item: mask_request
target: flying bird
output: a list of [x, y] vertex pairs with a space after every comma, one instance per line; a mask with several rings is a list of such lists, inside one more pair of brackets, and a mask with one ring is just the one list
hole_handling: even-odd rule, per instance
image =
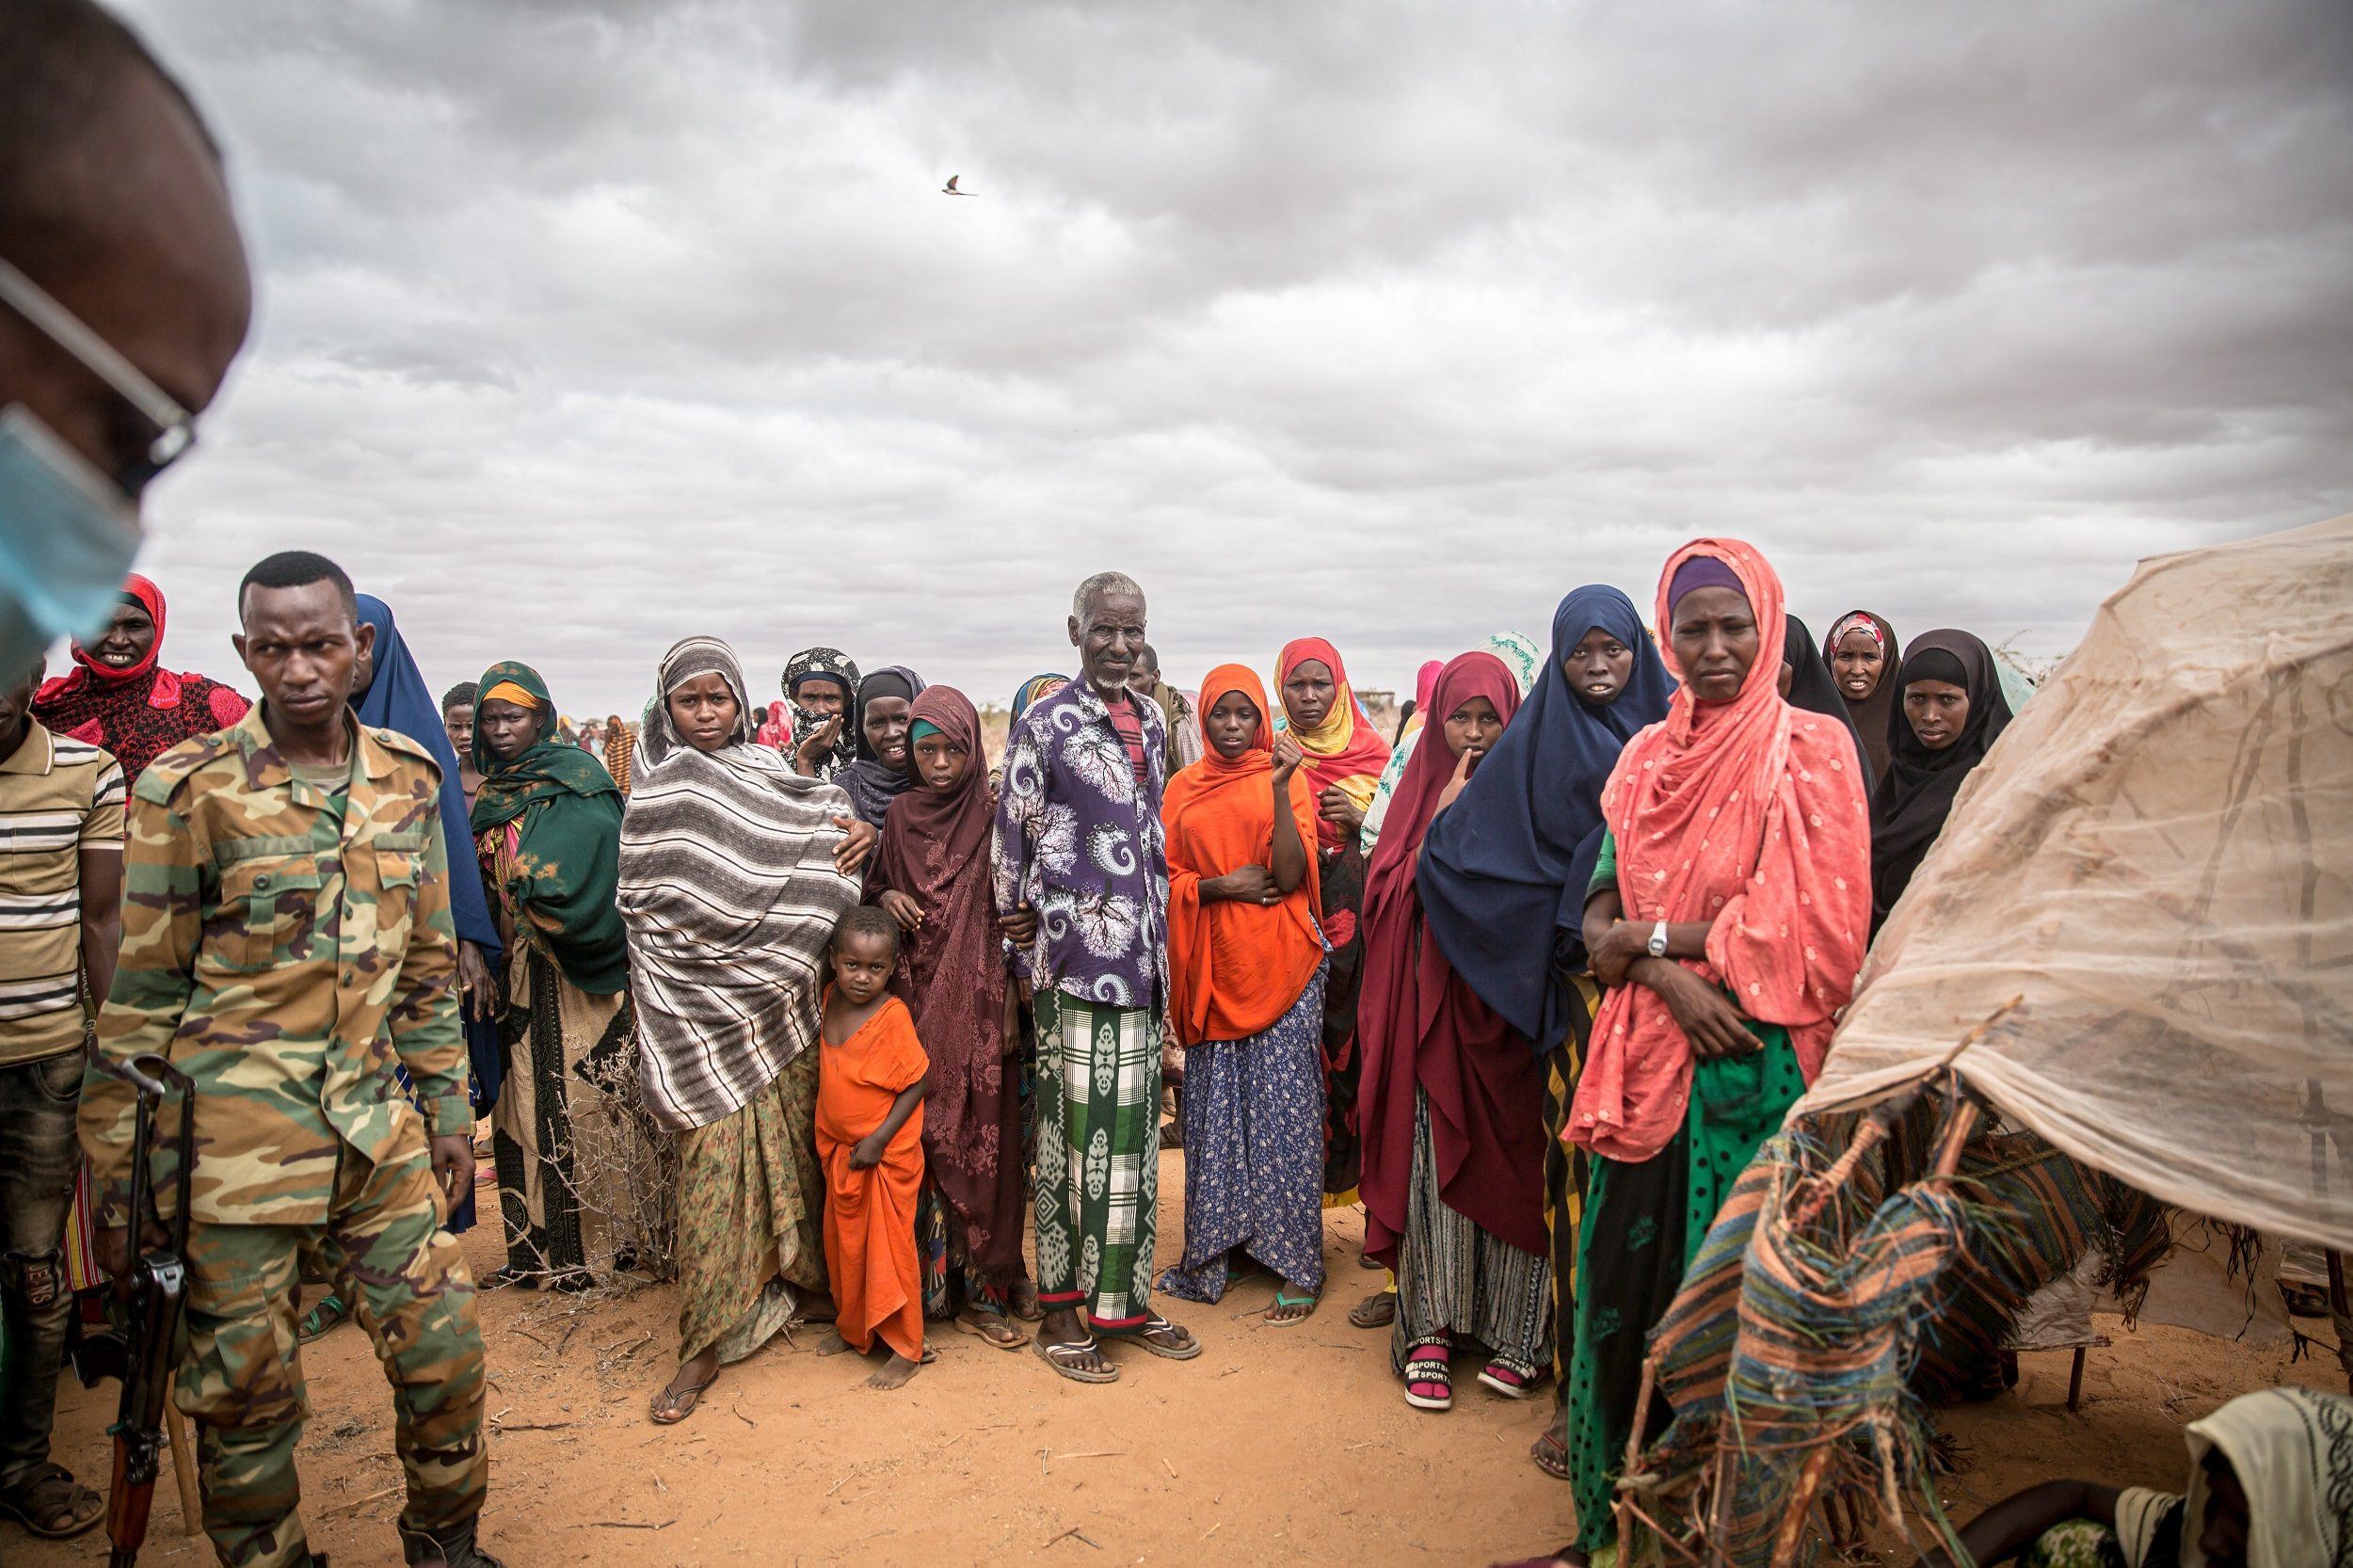
[[961, 196], [968, 197], [977, 194], [963, 191], [958, 188], [959, 175], [952, 175], [942, 188], [942, 193], [952, 197]]

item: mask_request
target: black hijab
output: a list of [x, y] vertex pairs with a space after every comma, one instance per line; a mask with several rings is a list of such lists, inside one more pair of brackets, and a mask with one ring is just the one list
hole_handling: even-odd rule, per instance
[[[1992, 746], [2012, 717], [1991, 650], [1978, 637], [1965, 632], [1946, 629], [1925, 632], [1913, 640], [1894, 679], [1897, 690], [1889, 719], [1890, 763], [1871, 795], [1874, 935], [1898, 899], [1943, 828], [1962, 782]], [[1921, 744], [1905, 712], [1901, 693], [1910, 682], [1927, 680], [1961, 685], [1968, 693], [1969, 710], [1960, 737], [1948, 747], [1934, 751]]]
[[1854, 744], [1858, 773], [1867, 792], [1872, 781], [1862, 741], [1849, 710], [1810, 630], [1795, 615], [1785, 615], [1785, 665], [1792, 671], [1792, 682], [1785, 699], [1794, 708], [1838, 718]]
[[893, 772], [877, 759], [865, 736], [866, 705], [874, 698], [898, 697], [910, 702], [926, 689], [921, 678], [904, 666], [889, 666], [869, 673], [858, 685], [852, 714], [855, 730], [856, 760], [834, 779], [850, 793], [856, 816], [880, 830], [891, 801], [917, 782], [912, 764], [904, 772]]

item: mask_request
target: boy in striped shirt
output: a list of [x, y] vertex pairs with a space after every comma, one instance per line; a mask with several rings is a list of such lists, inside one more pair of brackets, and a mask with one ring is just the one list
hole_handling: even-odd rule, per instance
[[87, 1530], [104, 1515], [104, 1500], [49, 1460], [50, 1432], [71, 1308], [61, 1248], [79, 1156], [76, 1115], [84, 1067], [85, 984], [92, 1000], [103, 1000], [111, 984], [119, 942], [125, 794], [124, 775], [113, 757], [97, 746], [54, 734], [30, 716], [32, 696], [43, 670], [35, 664], [0, 686], [0, 1302], [9, 1351], [0, 1395], [0, 1508], [40, 1537], [61, 1538]]

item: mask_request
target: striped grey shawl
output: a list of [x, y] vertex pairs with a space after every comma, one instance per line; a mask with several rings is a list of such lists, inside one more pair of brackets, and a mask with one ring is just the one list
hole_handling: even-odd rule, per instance
[[[859, 880], [838, 873], [831, 858], [843, 835], [831, 819], [850, 816], [849, 796], [836, 785], [795, 775], [778, 754], [753, 744], [752, 711], [735, 655], [717, 639], [692, 638], [676, 646], [663, 661], [658, 696], [644, 725], [639, 771], [621, 828], [618, 903], [630, 936], [631, 970], [642, 1044], [640, 1080], [647, 1109], [664, 1126], [680, 1131], [711, 1125], [741, 1110], [818, 1037], [826, 946], [838, 918], [861, 899]], [[742, 715], [728, 745], [706, 754], [684, 742], [670, 720], [665, 697], [689, 679], [719, 673], [736, 693]]]

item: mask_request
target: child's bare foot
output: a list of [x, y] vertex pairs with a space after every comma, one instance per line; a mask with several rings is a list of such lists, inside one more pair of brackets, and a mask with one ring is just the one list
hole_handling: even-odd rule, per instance
[[838, 1329], [827, 1335], [824, 1341], [817, 1346], [815, 1352], [821, 1356], [831, 1356], [845, 1352], [852, 1349]]
[[887, 1391], [898, 1389], [910, 1381], [920, 1368], [920, 1364], [893, 1351], [886, 1364], [870, 1377], [867, 1386], [873, 1389]]

